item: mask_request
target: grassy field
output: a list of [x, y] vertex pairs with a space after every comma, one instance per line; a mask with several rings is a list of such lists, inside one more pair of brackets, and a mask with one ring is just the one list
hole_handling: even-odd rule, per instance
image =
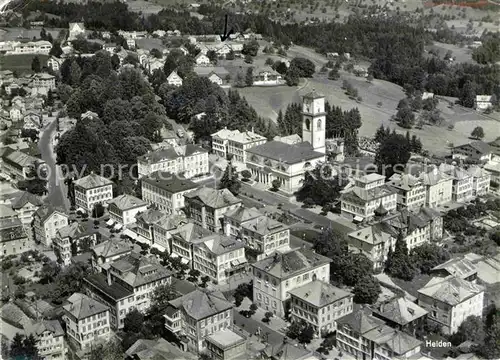
[[49, 56], [45, 55], [22, 54], [20, 55], [5, 55], [0, 57], [0, 69], [7, 70], [16, 71], [20, 73], [27, 72], [31, 73], [31, 67], [32, 61], [35, 56], [39, 57], [42, 67], [46, 65], [46, 62]]

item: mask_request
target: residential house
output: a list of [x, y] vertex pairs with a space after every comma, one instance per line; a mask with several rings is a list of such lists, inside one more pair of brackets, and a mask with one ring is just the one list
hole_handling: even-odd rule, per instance
[[388, 185], [396, 191], [397, 195], [397, 208], [407, 208], [411, 210], [417, 209], [425, 205], [426, 201], [426, 188], [424, 185], [422, 180], [410, 174], [402, 174], [396, 173], [390, 177]]
[[103, 50], [107, 51], [108, 52], [112, 55], [115, 53], [115, 49], [117, 48], [117, 44], [115, 43], [106, 43], [104, 44], [103, 45]]
[[431, 169], [427, 169], [419, 175], [420, 180], [422, 181], [426, 189], [426, 206], [432, 208], [444, 205], [452, 201], [453, 183], [453, 178], [443, 173], [436, 167], [432, 167]]
[[482, 163], [490, 161], [492, 158], [492, 151], [491, 147], [487, 142], [479, 141], [473, 141], [469, 143], [456, 146], [452, 148], [452, 157], [458, 159], [469, 160]]
[[40, 131], [43, 125], [43, 115], [40, 113], [33, 111], [27, 111], [23, 116], [23, 130], [31, 130]]
[[208, 151], [196, 145], [188, 144], [187, 145], [165, 148], [150, 152], [142, 156], [138, 157], [138, 173], [140, 178], [148, 175], [156, 171], [169, 172], [176, 175], [179, 174], [186, 178], [191, 178], [209, 173]]
[[136, 41], [133, 39], [126, 39], [126, 43], [129, 49], [132, 50], [136, 48]]
[[178, 75], [176, 71], [172, 71], [167, 78], [167, 83], [172, 86], [176, 86], [177, 87], [182, 86], [183, 82], [183, 79]]
[[115, 238], [110, 238], [109, 240], [101, 242], [93, 247], [91, 251], [92, 255], [91, 259], [92, 265], [96, 272], [101, 272], [105, 269], [109, 268], [108, 264], [128, 255], [133, 251], [134, 247], [130, 242]]
[[35, 236], [35, 240], [49, 247], [52, 246], [53, 240], [56, 236], [58, 230], [68, 225], [69, 223], [69, 216], [61, 209], [45, 204], [34, 212], [33, 217], [33, 225]]
[[226, 160], [230, 155], [232, 160], [233, 161], [242, 163], [246, 163], [247, 159], [247, 150], [253, 147], [266, 143], [267, 141], [266, 137], [257, 134], [253, 131], [240, 132], [239, 130], [228, 130], [227, 127], [211, 135], [212, 141], [212, 151], [216, 154]]
[[484, 170], [487, 171], [490, 175], [491, 182], [496, 182], [494, 183], [500, 184], [500, 162], [494, 161], [490, 161], [484, 165]]
[[133, 252], [110, 263], [102, 273], [98, 273], [87, 276], [84, 281], [87, 293], [90, 297], [107, 305], [110, 310], [110, 324], [113, 329], [122, 329], [124, 325], [124, 321], [126, 314], [135, 309], [141, 312], [145, 312], [151, 306], [151, 296], [155, 289], [160, 286], [171, 283], [171, 272], [161, 265], [155, 257], [147, 257]]
[[110, 323], [110, 315], [108, 306], [96, 301], [81, 293], [75, 293], [68, 298], [63, 306], [63, 320], [66, 326], [66, 334], [69, 342], [79, 350], [85, 353], [90, 353], [92, 347], [100, 342], [105, 342], [109, 340], [111, 336]]
[[349, 314], [353, 311], [353, 295], [349, 292], [336, 287], [330, 284], [328, 278], [327, 281], [316, 280], [297, 288], [290, 290], [291, 300], [291, 322], [304, 322], [311, 326], [314, 330], [315, 335], [319, 337], [333, 332], [337, 330], [336, 321], [337, 319]]
[[6, 206], [0, 205], [0, 209], [2, 210], [0, 221], [0, 241], [2, 249], [0, 255], [0, 257], [13, 255], [17, 255], [32, 249], [32, 245], [29, 243], [25, 228], [20, 220], [15, 213]]
[[161, 221], [167, 217], [167, 215], [161, 211], [151, 208], [143, 212], [136, 215], [136, 226], [134, 230], [137, 234], [136, 240], [148, 244], [153, 245], [155, 241], [154, 235], [153, 226]]
[[472, 262], [465, 256], [457, 256], [431, 269], [430, 274], [436, 277], [446, 278], [450, 276], [455, 276], [467, 281], [474, 282], [476, 281], [478, 273], [477, 265]]
[[397, 206], [397, 192], [391, 187], [385, 184], [385, 176], [374, 173], [362, 176], [355, 179], [355, 185], [342, 193], [341, 198], [341, 214], [347, 217], [354, 217], [354, 220], [359, 221], [372, 218], [375, 214], [375, 210], [381, 206], [388, 212], [395, 210]]
[[193, 247], [195, 243], [200, 242], [204, 239], [214, 234], [214, 233], [194, 223], [183, 223], [170, 231], [170, 239], [168, 249], [170, 249], [171, 257], [179, 257], [184, 264], [189, 264], [193, 268], [194, 256]]
[[34, 219], [34, 214], [43, 204], [40, 198], [35, 195], [25, 191], [23, 191], [20, 196], [16, 197], [11, 204], [12, 209], [18, 214], [18, 216], [26, 230], [29, 240], [34, 240], [34, 235], [33, 228], [32, 224]]
[[161, 337], [153, 340], [145, 339], [139, 339], [125, 351], [125, 359], [128, 360], [186, 360], [185, 353], [180, 350], [177, 346]]
[[439, 166], [439, 170], [452, 178], [452, 201], [457, 202], [465, 202], [471, 200], [473, 197], [473, 177], [465, 170], [457, 166], [443, 163]]
[[225, 68], [221, 67], [215, 67], [206, 65], [204, 66], [198, 66], [194, 67], [193, 71], [199, 76], [208, 78], [211, 82], [216, 84], [220, 86], [226, 85], [229, 73]]
[[481, 111], [484, 111], [488, 109], [492, 108], [493, 104], [492, 103], [492, 96], [490, 95], [476, 95], [476, 97], [474, 103], [474, 109]]
[[2, 157], [3, 167], [2, 172], [6, 174], [12, 178], [12, 179], [19, 180], [25, 179], [33, 169], [35, 169], [39, 166], [45, 166], [45, 162], [40, 159], [27, 154], [21, 151], [15, 150], [9, 148], [3, 152]]
[[198, 66], [206, 66], [210, 65], [210, 59], [205, 54], [201, 53], [197, 55], [194, 60], [197, 67]]
[[428, 319], [441, 326], [445, 334], [453, 334], [467, 317], [472, 315], [482, 317], [484, 305], [484, 288], [480, 285], [464, 280], [458, 276], [451, 276], [444, 278], [438, 277], [434, 277], [423, 287], [418, 290], [418, 304], [429, 312]]
[[153, 224], [153, 237], [154, 241], [152, 246], [158, 249], [163, 252], [172, 253], [172, 238], [174, 234], [182, 229], [184, 224], [187, 224], [187, 218], [182, 215], [172, 215], [163, 217], [158, 221]]
[[85, 36], [85, 27], [83, 22], [79, 22], [75, 23], [69, 23], [69, 33], [68, 40], [70, 41], [75, 39], [78, 37]]
[[217, 332], [206, 337], [207, 350], [208, 352], [214, 360], [231, 360], [240, 357], [246, 353], [247, 349], [246, 345], [246, 340], [244, 336], [228, 328]]
[[184, 194], [186, 212], [189, 218], [202, 227], [214, 232], [219, 232], [223, 226], [222, 221], [225, 213], [238, 207], [241, 205], [241, 199], [237, 198], [227, 189], [217, 189], [202, 187], [191, 192]]
[[253, 86], [270, 86], [283, 85], [285, 80], [282, 79], [282, 75], [267, 65], [266, 67], [260, 68], [254, 70], [253, 77]]
[[96, 204], [104, 204], [113, 198], [113, 181], [98, 175], [93, 172], [89, 175], [74, 181], [74, 189], [76, 206], [81, 208], [87, 212], [91, 212]]
[[226, 299], [222, 293], [216, 291], [212, 292], [204, 291], [197, 289], [192, 292], [169, 302], [169, 306], [164, 316], [166, 329], [181, 337], [184, 344], [187, 350], [194, 353], [199, 353], [204, 351], [207, 346], [206, 338], [211, 335], [232, 327], [233, 319], [233, 304]]
[[467, 171], [472, 178], [473, 182], [472, 183], [472, 196], [475, 197], [483, 196], [489, 193], [490, 187], [491, 177], [490, 173], [486, 170], [478, 166], [471, 166]]
[[[241, 222], [239, 232], [239, 236], [244, 242], [246, 246], [258, 252], [257, 259], [260, 259], [268, 256], [275, 251], [286, 252], [290, 250], [290, 230], [288, 226], [265, 215], [261, 215], [261, 216]], [[237, 209], [235, 209], [230, 216], [232, 216]]]
[[170, 173], [160, 171], [156, 171], [147, 176], [143, 177], [141, 181], [142, 197], [147, 203], [152, 204], [158, 209], [167, 214], [180, 214], [185, 205], [184, 195], [198, 187], [198, 185], [192, 181]]
[[22, 119], [23, 117], [23, 113], [25, 112], [25, 108], [23, 106], [16, 104], [15, 104], [10, 108], [9, 113], [9, 117], [11, 121], [16, 122]]
[[53, 56], [51, 56], [47, 61], [47, 67], [48, 67], [54, 71], [59, 71], [60, 67], [62, 64], [63, 60], [60, 58]]
[[45, 360], [64, 360], [66, 357], [67, 350], [64, 338], [65, 333], [61, 325], [58, 320], [41, 320], [34, 324], [32, 332], [35, 338], [38, 355]]
[[373, 316], [382, 320], [391, 327], [409, 334], [415, 336], [416, 332], [424, 329], [426, 322], [428, 311], [419, 306], [405, 297], [395, 297], [384, 302], [378, 303], [370, 307]]
[[97, 239], [97, 234], [95, 231], [89, 230], [86, 224], [76, 221], [58, 230], [54, 239], [53, 238], [54, 251], [59, 261], [63, 266], [67, 266], [71, 264], [71, 258], [86, 252], [90, 252], [92, 247], [96, 245]]
[[148, 203], [134, 196], [126, 194], [124, 194], [114, 198], [108, 202], [108, 211], [111, 219], [120, 224], [126, 226], [135, 223], [137, 214], [147, 210]]
[[409, 359], [418, 355], [421, 350], [422, 342], [408, 334], [394, 329], [384, 324], [382, 320], [375, 318], [368, 309], [362, 309], [337, 320], [337, 346], [339, 350], [353, 356], [357, 359], [371, 360], [375, 359], [380, 360], [405, 359]]
[[223, 219], [224, 226], [224, 232], [226, 236], [231, 236], [239, 238], [242, 238], [242, 224], [248, 221], [261, 217], [263, 214], [254, 207], [248, 208], [243, 205], [241, 206], [229, 211], [224, 214], [224, 221]]
[[216, 284], [222, 284], [227, 282], [232, 275], [243, 273], [246, 269], [247, 263], [245, 255], [245, 244], [239, 240], [219, 234], [215, 234], [204, 238], [193, 241], [193, 259], [192, 268], [199, 271], [202, 276], [209, 276], [212, 282]]
[[32, 76], [31, 89], [33, 95], [42, 95], [47, 96], [48, 92], [56, 90], [55, 76], [51, 75], [47, 73], [37, 73]]
[[253, 272], [253, 289], [254, 303], [266, 311], [270, 311], [280, 317], [284, 316], [291, 306], [290, 301], [291, 298], [290, 291], [316, 280], [330, 281], [330, 265], [331, 259], [315, 253], [312, 249], [306, 249], [304, 248], [286, 253], [274, 253], [274, 255], [263, 259], [252, 264]]

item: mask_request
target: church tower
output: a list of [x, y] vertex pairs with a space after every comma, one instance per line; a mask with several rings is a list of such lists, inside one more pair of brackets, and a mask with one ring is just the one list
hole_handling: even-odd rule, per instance
[[302, 140], [305, 142], [309, 142], [314, 150], [322, 153], [326, 153], [325, 140], [326, 113], [325, 110], [325, 97], [314, 90], [303, 97], [303, 107], [302, 114], [303, 118], [302, 135]]

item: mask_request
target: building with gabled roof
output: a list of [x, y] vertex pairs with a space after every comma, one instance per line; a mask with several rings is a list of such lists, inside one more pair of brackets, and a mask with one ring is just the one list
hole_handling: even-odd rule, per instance
[[30, 332], [34, 335], [39, 355], [44, 359], [64, 359], [67, 352], [66, 344], [64, 339], [65, 333], [61, 325], [58, 320], [41, 320], [33, 325], [33, 327]]
[[460, 167], [453, 165], [442, 163], [439, 167], [439, 171], [443, 172], [452, 178], [452, 201], [457, 202], [465, 202], [471, 200], [473, 197], [473, 177], [464, 169]]
[[180, 257], [182, 263], [189, 264], [193, 268], [194, 255], [194, 251], [193, 247], [195, 243], [202, 242], [206, 238], [214, 234], [214, 233], [194, 223], [183, 223], [171, 231], [170, 230], [171, 236], [170, 240], [171, 244], [170, 248], [172, 257]]
[[463, 279], [458, 276], [450, 276], [445, 278], [434, 277], [423, 287], [418, 290], [418, 304], [429, 312], [428, 318], [442, 327], [444, 333], [449, 334], [455, 333], [460, 325], [470, 315], [481, 317], [484, 305], [484, 288], [480, 285], [474, 283]]
[[83, 22], [76, 22], [72, 23], [69, 23], [69, 33], [68, 40], [70, 41], [75, 39], [80, 36], [85, 36], [85, 26]]
[[465, 280], [474, 282], [477, 278], [477, 272], [478, 274], [477, 266], [465, 256], [458, 256], [451, 259], [431, 269], [431, 273], [433, 276], [437, 276], [445, 278], [449, 276], [456, 276], [461, 278]]
[[478, 162], [489, 162], [492, 158], [492, 148], [488, 143], [478, 140], [467, 143], [456, 146], [452, 148], [452, 157], [458, 159], [470, 160]]
[[186, 178], [192, 178], [201, 175], [209, 174], [208, 151], [196, 145], [190, 144], [185, 145], [163, 148], [143, 155], [137, 158], [138, 166], [138, 173], [140, 178], [148, 175], [156, 171], [168, 172], [177, 175], [181, 175]]
[[66, 300], [63, 306], [63, 320], [66, 326], [66, 332], [69, 342], [85, 353], [90, 352], [92, 345], [100, 341], [106, 341], [110, 338], [111, 334], [109, 316], [109, 307], [81, 293], [75, 293]]
[[35, 236], [35, 240], [49, 247], [52, 245], [53, 240], [56, 236], [58, 230], [68, 225], [69, 223], [69, 217], [63, 209], [47, 204], [44, 204], [36, 210], [33, 215], [33, 227]]
[[433, 208], [443, 205], [452, 201], [453, 178], [442, 172], [435, 166], [430, 166], [432, 167], [422, 169], [424, 170], [417, 175], [426, 188], [426, 206]]
[[353, 294], [332, 285], [327, 281], [316, 280], [307, 284], [289, 291], [291, 298], [291, 316], [292, 322], [300, 322], [304, 321], [312, 326], [316, 335], [320, 336], [337, 330], [336, 321], [337, 319], [353, 312]]
[[169, 85], [178, 87], [183, 85], [183, 80], [178, 74], [175, 70], [168, 75], [167, 80], [166, 80]]
[[476, 197], [485, 195], [489, 192], [490, 188], [491, 177], [490, 173], [486, 170], [478, 166], [472, 166], [467, 169], [468, 174], [473, 178], [472, 187], [472, 196]]
[[377, 303], [369, 308], [373, 311], [372, 315], [384, 321], [385, 323], [393, 328], [403, 331], [414, 336], [417, 331], [422, 329], [425, 324], [428, 311], [419, 306], [405, 297], [397, 297], [381, 303]]
[[125, 351], [126, 359], [131, 360], [186, 360], [185, 354], [176, 346], [168, 342], [163, 338], [159, 338], [154, 340], [146, 339], [139, 339]]
[[405, 174], [395, 173], [390, 177], [388, 185], [397, 192], [397, 202], [398, 208], [402, 208], [417, 209], [422, 206], [425, 206], [426, 200], [426, 189], [421, 179], [410, 174]]
[[109, 268], [109, 264], [129, 254], [133, 251], [134, 247], [130, 242], [124, 240], [124, 239], [111, 238], [96, 245], [92, 249], [92, 266], [98, 273], [105, 269]]
[[26, 191], [22, 191], [20, 195], [17, 196], [12, 200], [11, 205], [12, 208], [17, 214], [24, 226], [29, 239], [32, 240], [34, 239], [34, 234], [32, 225], [34, 218], [34, 214], [43, 204], [41, 199], [37, 196], [33, 194]]
[[263, 215], [257, 208], [253, 207], [249, 208], [243, 205], [241, 206], [229, 211], [224, 214], [224, 233], [228, 236], [241, 237], [241, 225], [247, 221], [258, 218]]
[[123, 328], [126, 314], [133, 309], [143, 312], [147, 310], [151, 304], [151, 295], [158, 286], [171, 283], [171, 272], [161, 265], [155, 257], [147, 257], [134, 252], [130, 252], [114, 261], [102, 268], [104, 272], [90, 275], [84, 280], [88, 295], [110, 307], [110, 318], [112, 329], [119, 329]]
[[29, 155], [21, 151], [15, 150], [8, 148], [2, 155], [3, 168], [2, 172], [6, 173], [13, 179], [17, 180], [21, 180], [25, 178], [29, 173], [33, 169], [39, 166], [44, 166], [45, 162], [38, 158]]
[[290, 250], [290, 230], [288, 226], [265, 215], [261, 215], [261, 216], [243, 221], [240, 226], [239, 231], [240, 236], [248, 247], [256, 250], [259, 254], [256, 259], [260, 259], [268, 256], [275, 251], [286, 252]]
[[134, 196], [127, 194], [122, 194], [108, 201], [108, 211], [111, 219], [112, 219], [116, 222], [125, 226], [135, 223], [137, 214], [147, 210], [148, 204], [147, 202]]
[[222, 229], [222, 221], [225, 213], [235, 209], [241, 205], [241, 200], [235, 196], [227, 189], [216, 189], [205, 187], [201, 187], [196, 190], [184, 194], [186, 211], [190, 219], [191, 219], [197, 224], [211, 231], [216, 232]]
[[53, 240], [54, 252], [55, 252], [59, 262], [64, 266], [70, 265], [72, 257], [74, 257], [86, 252], [90, 252], [92, 247], [97, 243], [97, 232], [93, 230], [89, 230], [86, 224], [75, 221], [72, 223], [57, 230], [56, 235]]
[[0, 220], [0, 242], [2, 246], [2, 252], [0, 253], [0, 257], [20, 254], [29, 250], [33, 247], [29, 245], [27, 233], [25, 228], [22, 223], [17, 216], [7, 217], [2, 212], [2, 217]]
[[313, 250], [304, 248], [284, 253], [275, 252], [272, 256], [263, 259], [252, 264], [254, 303], [266, 311], [270, 311], [279, 316], [283, 316], [290, 307], [290, 296], [287, 292], [316, 280], [328, 281], [330, 277], [330, 265], [331, 259], [315, 253]]
[[113, 187], [114, 183], [108, 179], [92, 172], [92, 173], [82, 178], [75, 180], [74, 183], [75, 203], [77, 207], [79, 207], [88, 212], [91, 212], [96, 204], [104, 204], [113, 198]]
[[216, 291], [212, 292], [197, 289], [174, 300], [170, 300], [165, 316], [165, 328], [180, 337], [187, 350], [197, 354], [206, 349], [206, 343], [205, 339], [209, 336], [227, 328], [232, 328], [233, 318], [233, 304], [226, 299], [222, 293]]

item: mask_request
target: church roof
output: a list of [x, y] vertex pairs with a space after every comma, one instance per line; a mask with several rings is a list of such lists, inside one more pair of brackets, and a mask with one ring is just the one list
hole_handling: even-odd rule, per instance
[[306, 142], [293, 145], [288, 144], [277, 141], [270, 141], [266, 143], [246, 150], [249, 154], [253, 154], [288, 164], [294, 164], [313, 159], [324, 158], [325, 155], [319, 152], [313, 150], [310, 143]]
[[304, 95], [304, 99], [311, 99], [324, 98], [324, 95], [318, 92], [314, 89], [312, 91]]

